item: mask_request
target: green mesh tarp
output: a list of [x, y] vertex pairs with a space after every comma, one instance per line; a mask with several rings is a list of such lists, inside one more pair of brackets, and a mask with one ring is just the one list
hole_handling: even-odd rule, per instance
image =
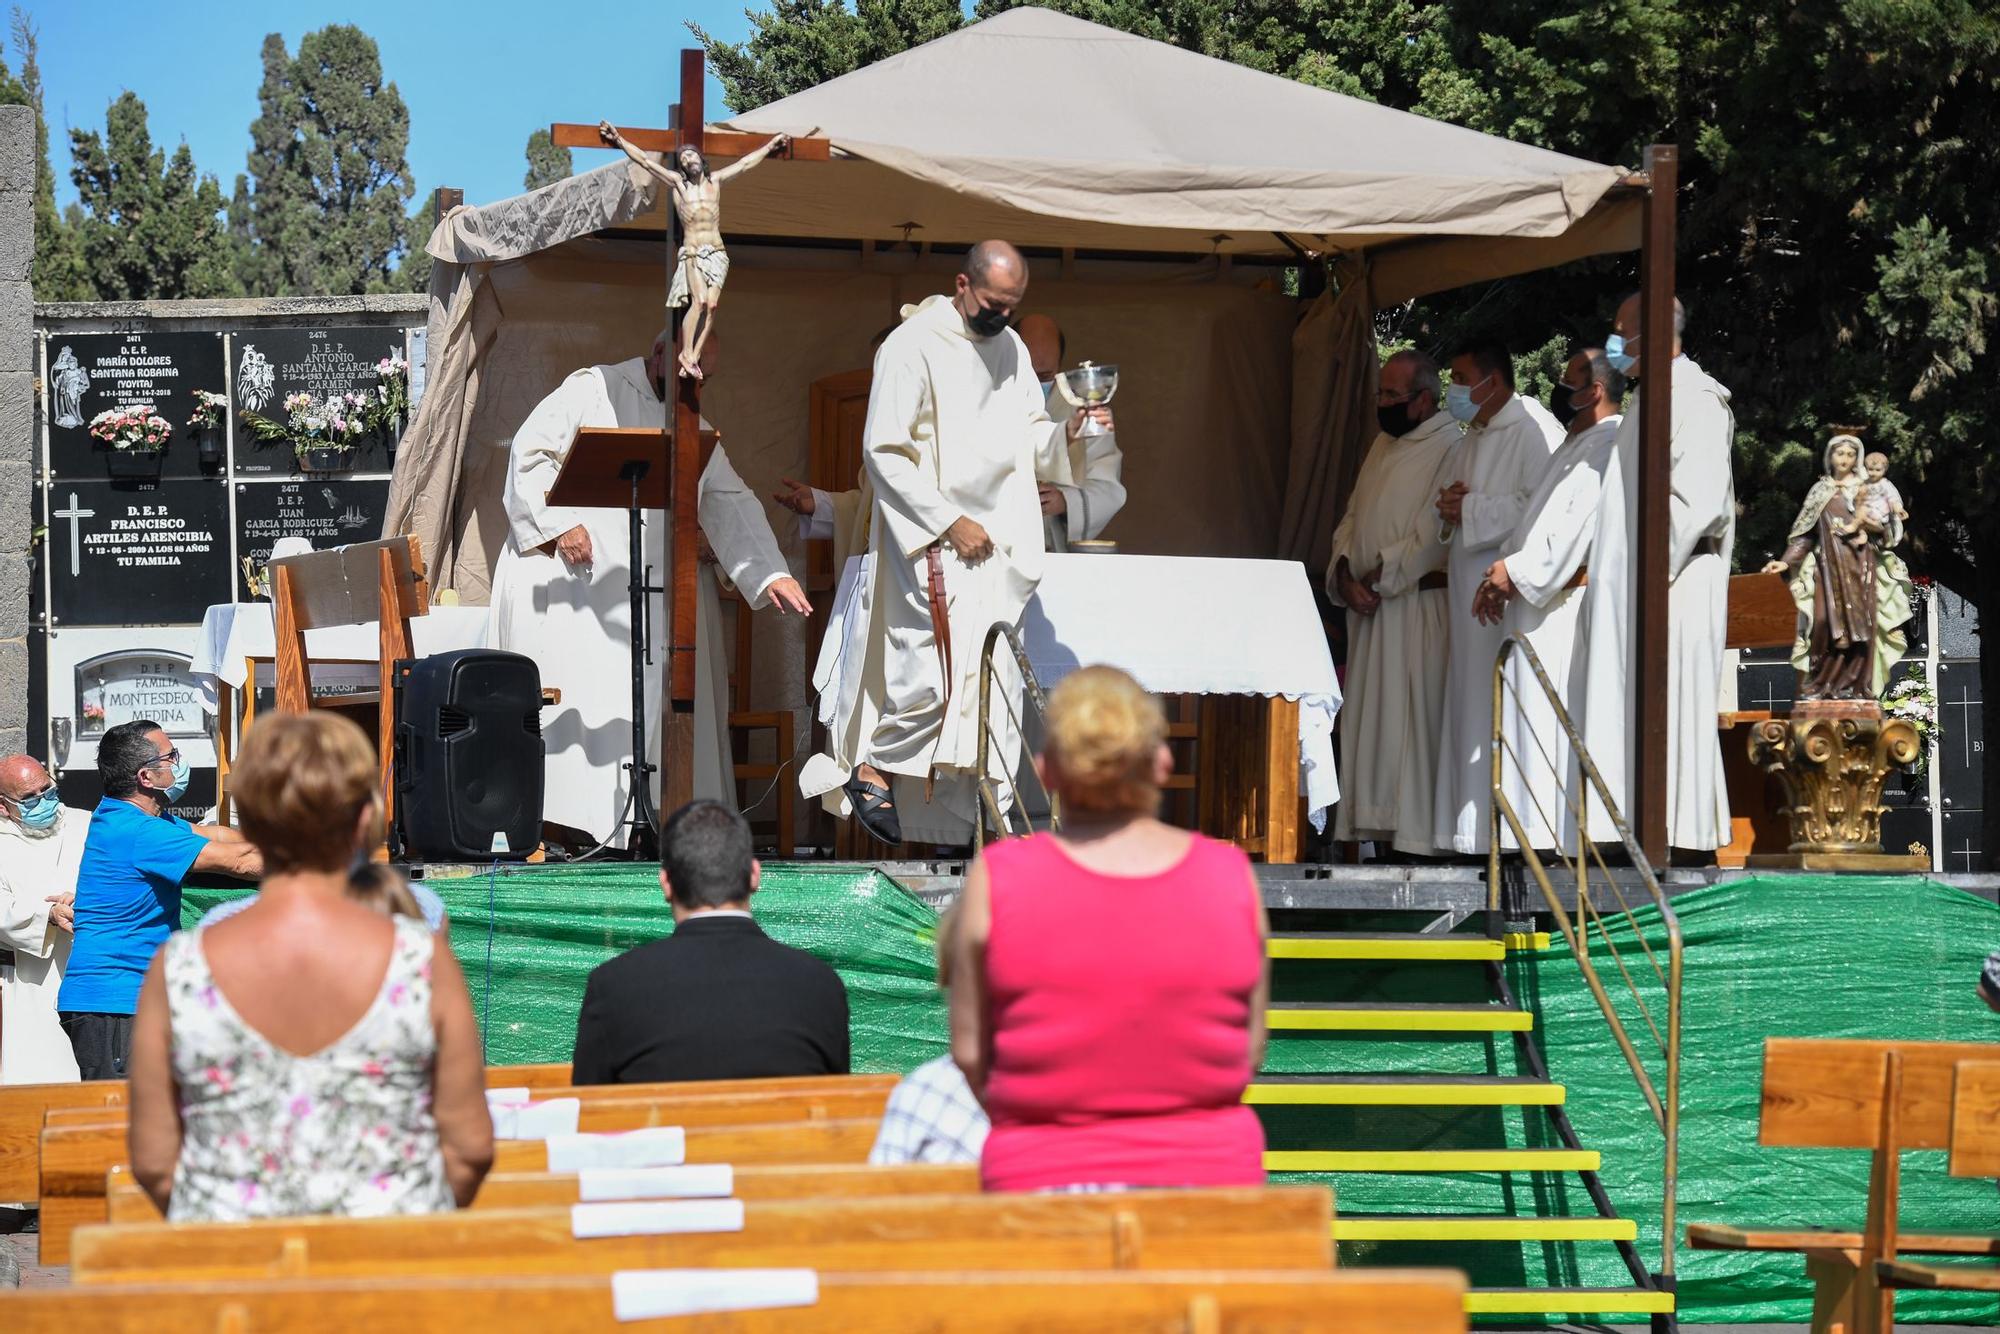
[[[1756, 1142], [1763, 1038], [1771, 1035], [1975, 1040], [2000, 1030], [1973, 990], [1983, 955], [2000, 944], [2000, 911], [1976, 897], [1921, 878], [1764, 876], [1675, 898], [1687, 945], [1679, 1219], [1765, 1226], [1861, 1225], [1868, 1164], [1865, 1152], [1764, 1150]], [[643, 866], [506, 869], [427, 883], [443, 896], [493, 1064], [568, 1060], [585, 976], [596, 963], [672, 929], [653, 870]], [[850, 991], [856, 1070], [906, 1070], [944, 1050], [947, 1018], [933, 981], [932, 910], [868, 868], [766, 866], [756, 915], [773, 937], [811, 950], [838, 969]], [[1509, 962], [1510, 985], [1539, 1018], [1537, 1038], [1584, 1147], [1603, 1153], [1602, 1179], [1619, 1212], [1640, 1222], [1642, 1257], [1659, 1264], [1661, 1137], [1576, 965], [1558, 937], [1549, 951]], [[1560, 1147], [1538, 1109], [1260, 1108], [1273, 1149]], [[1335, 1186], [1342, 1213], [1591, 1214], [1590, 1201], [1574, 1174], [1423, 1174], [1288, 1176]], [[1273, 1035], [1266, 1070], [1282, 1072], [1522, 1074], [1510, 1035], [1279, 1035]], [[1343, 1264], [1443, 1264], [1468, 1271], [1475, 1286], [1628, 1285], [1630, 1280], [1611, 1242], [1509, 1244], [1347, 1243]], [[1689, 1251], [1680, 1247], [1680, 1319], [1691, 1322], [1799, 1322], [1811, 1314], [1803, 1258]], [[1490, 1000], [1480, 965], [1284, 961], [1274, 976], [1278, 1000]], [[1995, 1230], [2000, 1200], [1992, 1182], [1948, 1179], [1942, 1152], [1905, 1155], [1902, 1220], [1905, 1229]], [[1991, 1297], [1911, 1292], [1898, 1297], [1899, 1320], [1996, 1323], [2000, 1309]], [[1643, 1017], [1627, 1001], [1620, 1013], [1642, 1050], [1652, 1041]], [[1352, 930], [1405, 925], [1352, 917], [1310, 926]], [[225, 892], [189, 891], [189, 924]], [[1627, 929], [1613, 929], [1631, 967], [1647, 968]], [[1659, 942], [1656, 916], [1637, 914], [1647, 939]], [[1598, 965], [1618, 993], [1615, 968], [1599, 949]]]
[[[585, 982], [591, 969], [623, 951], [670, 933], [673, 925], [654, 867], [626, 863], [554, 868], [502, 867], [457, 878], [429, 878], [423, 882], [442, 897], [449, 912], [453, 950], [460, 960], [485, 1037], [489, 1065], [569, 1061]], [[944, 1005], [935, 983], [933, 911], [922, 902], [870, 868], [823, 867], [766, 866], [753, 904], [760, 924], [775, 938], [813, 952], [838, 969], [850, 999], [853, 1067], [857, 1072], [902, 1071], [942, 1053], [946, 1042]], [[190, 925], [215, 902], [244, 891], [189, 890], [184, 897], [184, 921]]]

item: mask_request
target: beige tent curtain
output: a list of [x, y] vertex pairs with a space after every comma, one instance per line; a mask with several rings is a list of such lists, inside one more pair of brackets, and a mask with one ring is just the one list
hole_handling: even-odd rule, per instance
[[1379, 372], [1379, 357], [1373, 329], [1374, 302], [1367, 260], [1345, 256], [1334, 265], [1329, 286], [1307, 311], [1293, 334], [1290, 453], [1276, 556], [1303, 561], [1315, 576], [1329, 561], [1332, 535], [1375, 429], [1374, 401]]

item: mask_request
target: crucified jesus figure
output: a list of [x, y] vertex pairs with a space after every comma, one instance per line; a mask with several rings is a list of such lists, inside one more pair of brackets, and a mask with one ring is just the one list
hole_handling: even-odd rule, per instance
[[728, 167], [711, 173], [701, 152], [691, 145], [678, 148], [671, 165], [627, 141], [609, 121], [600, 121], [599, 131], [606, 143], [623, 151], [633, 162], [669, 188], [683, 234], [668, 299], [669, 312], [688, 305], [677, 362], [680, 376], [701, 379], [700, 357], [713, 325], [730, 264], [720, 231], [720, 196], [722, 183], [760, 164], [768, 155], [790, 143], [790, 136], [781, 133]]

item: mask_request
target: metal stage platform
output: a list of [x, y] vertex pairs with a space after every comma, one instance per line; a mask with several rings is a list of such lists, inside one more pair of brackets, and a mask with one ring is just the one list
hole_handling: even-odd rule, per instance
[[[1484, 866], [1398, 865], [1253, 865], [1269, 910], [1427, 911], [1445, 919], [1433, 929], [1444, 930], [1488, 906]], [[964, 872], [964, 862], [884, 862], [877, 868], [935, 906], [943, 907], [956, 897]], [[1752, 876], [1789, 875], [1795, 872], [1705, 868], [1672, 868], [1663, 874], [1662, 885], [1669, 897]], [[1545, 911], [1539, 886], [1522, 862], [1503, 864], [1503, 911], [1512, 919]], [[1933, 874], [1930, 878], [2000, 904], [2000, 874], [1961, 875]], [[1647, 896], [1634, 871], [1613, 867], [1612, 873], [1634, 907]], [[1567, 907], [1574, 909], [1574, 879], [1552, 867], [1549, 879]]]
[[[1402, 865], [1257, 864], [1252, 867], [1263, 888], [1266, 907], [1272, 910], [1432, 913], [1437, 919], [1428, 929], [1447, 930], [1487, 906], [1484, 866]], [[959, 892], [967, 863], [959, 860], [876, 862], [872, 866], [936, 908], [947, 906]], [[1531, 916], [1545, 910], [1539, 887], [1524, 865], [1516, 859], [1503, 866], [1503, 910], [1510, 919]], [[1665, 872], [1662, 883], [1669, 897], [1750, 876], [1790, 875], [1795, 872], [1676, 867]], [[2000, 874], [1932, 874], [1928, 877], [2000, 905]], [[435, 864], [408, 867], [415, 879], [431, 875], [454, 878], [485, 871], [485, 864]], [[1620, 888], [1635, 907], [1648, 896], [1633, 871], [1613, 867]], [[1567, 907], [1574, 909], [1574, 880], [1552, 867], [1549, 879]], [[815, 858], [788, 862], [766, 861], [766, 867], [800, 866], [823, 869], [840, 863]]]

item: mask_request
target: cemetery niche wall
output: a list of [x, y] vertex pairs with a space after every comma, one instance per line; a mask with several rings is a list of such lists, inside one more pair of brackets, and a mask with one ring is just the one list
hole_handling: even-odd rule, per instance
[[36, 566], [31, 591], [29, 746], [57, 771], [66, 803], [87, 807], [97, 801], [96, 740], [108, 727], [140, 717], [159, 721], [196, 770], [179, 815], [207, 819], [215, 802], [215, 681], [192, 668], [216, 655], [202, 629], [211, 607], [263, 601], [251, 587], [280, 538], [298, 537], [320, 550], [380, 536], [396, 446], [421, 390], [425, 299], [419, 295], [357, 298], [37, 305]]

